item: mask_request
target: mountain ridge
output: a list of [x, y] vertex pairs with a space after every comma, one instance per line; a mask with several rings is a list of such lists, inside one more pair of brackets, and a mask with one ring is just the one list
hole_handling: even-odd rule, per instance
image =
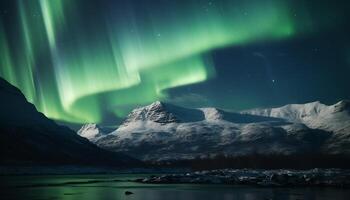
[[[115, 130], [96, 140], [95, 143], [99, 146], [106, 149], [119, 152], [124, 152], [140, 159], [147, 160], [188, 159], [200, 156], [223, 154], [228, 155], [246, 155], [255, 153], [266, 154], [282, 154], [287, 155], [306, 152], [311, 153], [350, 153], [349, 149], [344, 147], [349, 141], [339, 142], [338, 134], [343, 136], [348, 133], [333, 133], [334, 128], [325, 128], [321, 126], [312, 127], [297, 118], [302, 115], [314, 117], [321, 113], [333, 113], [328, 111], [329, 107], [318, 102], [314, 102], [303, 106], [286, 105], [287, 110], [298, 110], [298, 112], [288, 113], [281, 117], [280, 114], [271, 114], [264, 111], [245, 112], [237, 113], [224, 111], [216, 108], [209, 108], [189, 109], [161, 102], [155, 102], [150, 105], [134, 109], [124, 122]], [[341, 108], [347, 108], [347, 104], [341, 103]], [[343, 111], [339, 111], [332, 115], [336, 117]], [[350, 117], [347, 115], [346, 122], [350, 121]], [[186, 113], [192, 113], [191, 117]]]

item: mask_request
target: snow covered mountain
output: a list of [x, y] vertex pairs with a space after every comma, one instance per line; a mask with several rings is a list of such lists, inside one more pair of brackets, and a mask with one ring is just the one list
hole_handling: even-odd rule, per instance
[[328, 106], [319, 102], [315, 102], [303, 104], [291, 104], [276, 108], [256, 109], [240, 112], [244, 114], [249, 114], [263, 116], [273, 117], [285, 119], [292, 122], [303, 123], [309, 127], [312, 128], [324, 129], [325, 130], [337, 132], [343, 129], [350, 128], [350, 101], [344, 100], [332, 105]]
[[[344, 115], [348, 108], [346, 103], [339, 103], [329, 107], [319, 103], [306, 104], [302, 106], [288, 105], [286, 110], [278, 114], [267, 109], [263, 110], [253, 110], [240, 113], [227, 112], [216, 108], [189, 109], [157, 101], [147, 106], [134, 109], [117, 129], [96, 139], [89, 139], [99, 146], [112, 151], [123, 152], [144, 160], [158, 160], [187, 159], [210, 156], [221, 154], [230, 155], [244, 155], [260, 153], [265, 155], [274, 154], [317, 153], [321, 152], [334, 153], [350, 153], [349, 148], [338, 144], [330, 148], [331, 144], [336, 144], [338, 140], [331, 131], [349, 122]], [[321, 113], [329, 113], [337, 124], [331, 124], [321, 126], [319, 120], [329, 116]], [[341, 116], [334, 117], [333, 115], [340, 112]], [[80, 135], [84, 135], [84, 131], [80, 131]]]
[[350, 153], [349, 149], [350, 141], [350, 100], [343, 100], [335, 104], [328, 106], [319, 102], [315, 102], [304, 104], [290, 104], [282, 107], [274, 108], [258, 109], [254, 109], [242, 112], [242, 113], [255, 115], [272, 117], [276, 117], [287, 120], [291, 122], [300, 123], [304, 124], [310, 128], [315, 129], [319, 129], [334, 133], [333, 134], [331, 139], [328, 142], [328, 146], [330, 151], [340, 153], [343, 151]]
[[101, 137], [107, 134], [108, 133], [107, 130], [103, 130], [99, 125], [92, 123], [87, 124], [83, 125], [77, 133], [81, 136], [84, 137], [93, 142], [97, 140]]
[[196, 109], [190, 109], [184, 108], [177, 106], [156, 101], [156, 102], [144, 107], [134, 109], [127, 117], [123, 124], [125, 126], [138, 121], [152, 121], [160, 124], [164, 124], [176, 122], [186, 122], [199, 121], [204, 119], [204, 114], [200, 111]]

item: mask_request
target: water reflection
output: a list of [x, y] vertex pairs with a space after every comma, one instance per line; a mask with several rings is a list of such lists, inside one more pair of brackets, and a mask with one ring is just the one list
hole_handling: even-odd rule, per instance
[[[179, 184], [143, 184], [126, 181], [147, 175], [98, 175], [64, 176], [23, 176], [1, 177], [0, 189], [1, 199], [24, 199], [29, 200], [33, 199], [48, 200], [60, 199], [65, 200], [180, 200], [184, 199], [189, 200], [264, 200], [272, 199], [285, 200], [323, 200], [330, 199], [347, 200], [350, 195], [350, 191], [345, 189], [327, 188], [271, 188], [245, 187], [221, 185], [201, 185]], [[133, 195], [125, 195], [125, 191], [132, 191]]]

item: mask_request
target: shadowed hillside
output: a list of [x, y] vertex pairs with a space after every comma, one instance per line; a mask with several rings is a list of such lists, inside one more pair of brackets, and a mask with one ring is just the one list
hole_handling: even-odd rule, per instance
[[99, 148], [84, 138], [79, 136], [73, 131], [66, 127], [57, 125], [54, 121], [50, 120], [41, 113], [37, 111], [33, 105], [26, 101], [25, 97], [18, 89], [2, 79], [0, 79], [0, 150], [1, 164], [76, 164], [99, 165], [128, 166], [128, 165], [141, 164], [136, 160], [125, 155], [107, 151]]

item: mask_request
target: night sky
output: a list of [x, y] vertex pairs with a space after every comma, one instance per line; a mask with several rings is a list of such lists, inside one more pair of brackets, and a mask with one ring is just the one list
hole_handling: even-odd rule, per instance
[[0, 76], [21, 89], [29, 101], [48, 117], [58, 120], [72, 123], [101, 122], [112, 122], [123, 117], [134, 107], [145, 105], [157, 100], [189, 107], [199, 107], [212, 106], [229, 110], [240, 110], [258, 107], [278, 106], [290, 103], [304, 103], [318, 100], [328, 105], [350, 97], [350, 5], [347, 1], [283, 0], [153, 0], [146, 1], [132, 0], [1, 0], [0, 8]]

